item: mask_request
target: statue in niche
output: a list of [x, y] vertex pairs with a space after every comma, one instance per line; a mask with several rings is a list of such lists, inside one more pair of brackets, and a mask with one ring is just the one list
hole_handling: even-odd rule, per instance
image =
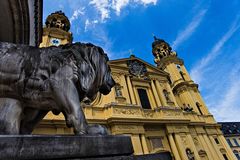
[[101, 48], [90, 44], [79, 43], [63, 45], [58, 47], [38, 48], [32, 47], [25, 45], [20, 45], [4, 42], [0, 42], [0, 134], [30, 134], [34, 128], [50, 110], [56, 115], [62, 112], [65, 117], [66, 123], [68, 127], [73, 127], [74, 133], [78, 135], [83, 134], [90, 134], [94, 133], [105, 134], [104, 128], [99, 125], [88, 126], [84, 113], [79, 103], [86, 97], [90, 99], [94, 99], [98, 91], [105, 95], [109, 93], [115, 84], [109, 66], [107, 65], [108, 57]]
[[164, 89], [163, 92], [164, 95], [167, 102], [170, 102], [171, 101], [169, 96], [169, 92], [168, 91]]
[[187, 112], [192, 112], [193, 110], [193, 109], [189, 104], [185, 105], [187, 104], [183, 104], [184, 108], [182, 109]]
[[120, 84], [116, 84], [115, 87], [116, 97], [123, 97], [122, 92], [122, 86]]
[[187, 153], [188, 160], [195, 160], [194, 155], [194, 154], [188, 147], [186, 150], [186, 155]]

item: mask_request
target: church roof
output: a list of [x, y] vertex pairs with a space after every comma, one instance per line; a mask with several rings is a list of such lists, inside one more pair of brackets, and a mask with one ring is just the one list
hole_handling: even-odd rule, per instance
[[224, 135], [240, 135], [240, 122], [220, 122], [218, 123], [222, 125], [221, 129]]

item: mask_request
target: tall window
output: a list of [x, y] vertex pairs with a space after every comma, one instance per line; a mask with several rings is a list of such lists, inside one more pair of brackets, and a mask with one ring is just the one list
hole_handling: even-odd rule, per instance
[[214, 139], [216, 143], [216, 144], [220, 144], [217, 138], [214, 138]]
[[139, 96], [141, 102], [142, 108], [147, 109], [151, 109], [151, 107], [149, 99], [147, 93], [145, 89], [137, 89]]
[[177, 64], [176, 66], [179, 72], [179, 73], [184, 81], [185, 81], [185, 79], [180, 65]]
[[233, 138], [233, 140], [236, 146], [240, 146], [239, 145], [236, 138]]
[[227, 143], [228, 143], [230, 147], [234, 147], [233, 146], [231, 142], [230, 139], [227, 139]]
[[240, 157], [237, 150], [234, 150], [233, 152], [237, 158], [239, 160], [240, 160]]
[[197, 102], [196, 105], [200, 114], [203, 115], [203, 113], [202, 113], [200, 104]]
[[185, 79], [182, 71], [179, 72], [183, 80], [185, 81]]
[[171, 78], [169, 77], [167, 77], [169, 84], [172, 84]]
[[228, 160], [227, 156], [225, 155], [227, 154], [222, 154], [224, 158], [224, 160]]

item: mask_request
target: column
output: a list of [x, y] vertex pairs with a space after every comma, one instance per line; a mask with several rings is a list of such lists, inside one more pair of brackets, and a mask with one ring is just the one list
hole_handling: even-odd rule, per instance
[[197, 160], [201, 160], [201, 159], [196, 148], [194, 143], [190, 134], [187, 134], [187, 137], [189, 141], [192, 151], [193, 149], [195, 159]]
[[206, 106], [204, 101], [201, 96], [199, 92], [197, 92], [196, 95], [200, 101], [199, 103], [201, 104], [203, 109], [204, 109], [204, 114], [209, 115], [210, 114]]
[[170, 144], [170, 146], [175, 158], [175, 160], [181, 160], [180, 156], [177, 149], [176, 145], [173, 138], [172, 133], [170, 133], [169, 135], [168, 133], [168, 137]]
[[142, 147], [140, 140], [139, 134], [133, 134], [131, 137], [132, 145], [133, 143], [134, 154], [137, 155], [142, 155], [143, 154]]
[[187, 70], [186, 69], [184, 65], [181, 65], [182, 71], [186, 74], [185, 78], [187, 81], [191, 81], [191, 79], [190, 75], [189, 75]]
[[[135, 96], [136, 103], [137, 105], [141, 105], [141, 100], [140, 100], [140, 96], [138, 94], [137, 88], [133, 88], [133, 92]], [[147, 91], [147, 93], [149, 92]], [[149, 101], [151, 100], [149, 99]], [[148, 94], [149, 95], [149, 94]], [[148, 96], [149, 97], [149, 96]]]
[[205, 139], [201, 136], [203, 135], [198, 135], [199, 139], [199, 140], [201, 143], [203, 147], [207, 154], [208, 158], [208, 159], [212, 160], [210, 159], [214, 159], [213, 154], [213, 152], [212, 154], [206, 143], [204, 140]]
[[121, 75], [121, 80], [123, 87], [123, 94], [126, 98], [127, 103], [131, 103], [130, 100], [129, 92], [128, 89], [126, 79], [124, 75]]
[[157, 92], [155, 85], [152, 79], [151, 81], [151, 86], [154, 96], [154, 97], [156, 101], [157, 107], [160, 107], [161, 105], [161, 104], [158, 93]]
[[168, 72], [171, 76], [173, 84], [174, 83], [180, 79], [180, 75], [179, 77], [177, 73], [178, 73], [177, 67], [176, 69], [176, 64], [172, 63], [168, 65], [167, 64], [165, 71]]
[[149, 154], [149, 151], [147, 145], [146, 139], [144, 134], [141, 134], [141, 139], [143, 151], [144, 154]]
[[150, 103], [152, 107], [152, 108], [156, 108], [157, 106], [153, 93], [151, 89], [152, 88], [148, 88], [149, 95], [150, 101], [151, 99]]
[[163, 94], [162, 87], [161, 88], [160, 83], [157, 79], [155, 82], [156, 82], [156, 87], [160, 100], [161, 101], [163, 106], [167, 106], [166, 100]]
[[180, 137], [179, 135], [175, 134], [175, 136], [174, 136], [177, 147], [181, 158], [181, 160], [188, 160], [188, 158], [185, 151], [185, 147], [184, 147]]
[[230, 147], [227, 143], [225, 137], [224, 139], [223, 135], [220, 135], [218, 136], [222, 144], [226, 150], [227, 154], [229, 158], [229, 159], [236, 160], [236, 157], [232, 151]]
[[213, 148], [212, 144], [208, 138], [207, 135], [204, 134], [203, 137], [208, 146], [210, 150], [213, 155], [214, 159], [222, 159], [219, 154], [218, 156], [217, 154]]
[[131, 102], [132, 104], [136, 104], [135, 96], [133, 90], [133, 89], [130, 78], [131, 77], [127, 76], [127, 83], [130, 95]]
[[209, 138], [213, 145], [216, 152], [219, 157], [219, 158], [224, 159], [224, 157], [223, 157], [221, 152], [220, 152], [219, 148], [216, 143], [212, 136], [209, 136]]
[[168, 93], [169, 91], [170, 93], [170, 94], [172, 98], [171, 98], [175, 105], [176, 107], [177, 105], [177, 101], [176, 103], [175, 97], [169, 84], [167, 84]]

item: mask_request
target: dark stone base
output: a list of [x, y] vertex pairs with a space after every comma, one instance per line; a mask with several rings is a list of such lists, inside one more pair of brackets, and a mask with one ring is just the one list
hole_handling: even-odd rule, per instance
[[107, 157], [97, 158], [75, 159], [66, 159], [69, 160], [172, 160], [172, 156], [171, 156], [170, 152], [161, 152], [163, 153], [151, 154], [144, 155], [140, 155], [136, 156], [138, 155], [125, 156], [121, 156]]
[[160, 160], [164, 159], [168, 160], [171, 156], [168, 152], [159, 154], [148, 155], [142, 156], [133, 156], [133, 149], [130, 137], [124, 136], [68, 136], [64, 135], [64, 136], [26, 135], [0, 135], [0, 160], [51, 160], [55, 159], [74, 160], [84, 159], [95, 160], [143, 160], [153, 160], [157, 159]]

